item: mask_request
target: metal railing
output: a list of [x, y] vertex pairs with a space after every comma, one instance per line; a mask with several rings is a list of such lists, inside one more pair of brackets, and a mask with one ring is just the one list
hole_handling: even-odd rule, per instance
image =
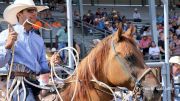
[[90, 34], [91, 33], [93, 35], [98, 34], [106, 36], [105, 37], [109, 35], [110, 34], [112, 34], [112, 32], [104, 29], [99, 29], [95, 26], [86, 22], [78, 20], [73, 20], [74, 22], [75, 23], [80, 25], [84, 27], [82, 28], [87, 28]]

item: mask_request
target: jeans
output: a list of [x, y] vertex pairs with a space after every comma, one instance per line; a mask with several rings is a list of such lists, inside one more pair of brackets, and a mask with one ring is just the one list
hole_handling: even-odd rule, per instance
[[[34, 96], [32, 92], [32, 89], [30, 88], [26, 88], [27, 93], [26, 91], [27, 96], [26, 94], [26, 100], [24, 101], [36, 101]], [[24, 97], [24, 92], [22, 88], [20, 90], [20, 95], [19, 93], [20, 99], [20, 101], [23, 101]], [[13, 100], [11, 101], [18, 101], [18, 98], [17, 100], [18, 96], [17, 97], [16, 92], [13, 96]]]

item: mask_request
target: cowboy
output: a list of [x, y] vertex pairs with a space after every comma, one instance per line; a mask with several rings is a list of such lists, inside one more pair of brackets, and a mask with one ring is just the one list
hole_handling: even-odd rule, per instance
[[[4, 11], [3, 16], [6, 21], [15, 26], [11, 26], [6, 30], [2, 31], [0, 34], [0, 68], [6, 65], [7, 64], [12, 65], [12, 74], [14, 74], [11, 78], [12, 81], [13, 77], [13, 76], [17, 76], [20, 71], [21, 75], [21, 76], [25, 77], [34, 83], [38, 83], [36, 79], [37, 78], [32, 78], [35, 76], [46, 73], [50, 72], [46, 58], [45, 53], [46, 55], [44, 43], [43, 38], [38, 35], [37, 35], [33, 29], [32, 24], [33, 23], [37, 20], [37, 12], [47, 9], [49, 8], [45, 6], [36, 6], [33, 1], [34, 0], [15, 0], [13, 4], [9, 5]], [[31, 89], [33, 88], [26, 83], [25, 82], [27, 94], [26, 97], [26, 101], [35, 101], [34, 93], [31, 91], [35, 91], [37, 89]], [[13, 94], [13, 101], [17, 101], [17, 96]], [[23, 99], [24, 93], [20, 92], [20, 99]], [[56, 63], [56, 59], [53, 57], [52, 59], [54, 63]], [[19, 90], [21, 91], [22, 86]], [[13, 51], [14, 49], [14, 53], [12, 55]], [[12, 59], [13, 63], [11, 64]], [[14, 55], [14, 59], [12, 57]]]

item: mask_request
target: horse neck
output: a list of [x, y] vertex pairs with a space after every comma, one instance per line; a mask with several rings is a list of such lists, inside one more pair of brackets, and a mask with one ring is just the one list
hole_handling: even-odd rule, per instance
[[[93, 76], [92, 76], [93, 74], [96, 79], [105, 83], [107, 83], [106, 77], [103, 72], [104, 72], [104, 65], [103, 65], [106, 60], [107, 56], [107, 52], [109, 52], [102, 46], [98, 46], [94, 49], [93, 49], [87, 57], [83, 59], [81, 63], [79, 64], [78, 69], [75, 75], [70, 79], [67, 81], [75, 81], [77, 76], [78, 78], [78, 82], [76, 95], [75, 100], [81, 101], [88, 100], [86, 99], [93, 100], [91, 99], [98, 101], [102, 100], [107, 99], [108, 101], [112, 99], [112, 95], [108, 95], [103, 93], [104, 92], [99, 91], [93, 87], [91, 80], [93, 80]], [[70, 100], [74, 92], [75, 84], [75, 82], [70, 84], [69, 85], [62, 93], [62, 94], [66, 100]], [[69, 95], [69, 97], [66, 96]]]

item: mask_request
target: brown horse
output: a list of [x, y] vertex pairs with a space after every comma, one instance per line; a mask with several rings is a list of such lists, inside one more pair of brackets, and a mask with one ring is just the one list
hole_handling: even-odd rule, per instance
[[125, 32], [122, 31], [122, 27], [120, 26], [117, 32], [113, 35], [109, 36], [104, 39], [99, 43], [97, 45], [89, 54], [86, 58], [84, 58], [80, 64], [79, 63], [78, 69], [73, 77], [66, 81], [67, 82], [71, 82], [62, 89], [59, 90], [60, 93], [64, 101], [70, 101], [73, 95], [73, 93], [75, 89], [75, 81], [74, 83], [78, 73], [78, 79], [77, 92], [76, 92], [74, 100], [77, 101], [109, 101], [113, 99], [113, 97], [110, 91], [110, 90], [105, 87], [103, 87], [96, 83], [91, 81], [95, 78], [99, 81], [100, 81], [112, 87], [125, 87], [129, 89], [130, 90], [136, 90], [136, 87], [142, 89], [143, 91], [143, 99], [146, 100], [153, 101], [157, 100], [160, 96], [162, 92], [162, 91], [157, 88], [162, 87], [154, 75], [149, 68], [145, 65], [142, 54], [136, 44], [132, 36], [134, 29], [132, 26]]

